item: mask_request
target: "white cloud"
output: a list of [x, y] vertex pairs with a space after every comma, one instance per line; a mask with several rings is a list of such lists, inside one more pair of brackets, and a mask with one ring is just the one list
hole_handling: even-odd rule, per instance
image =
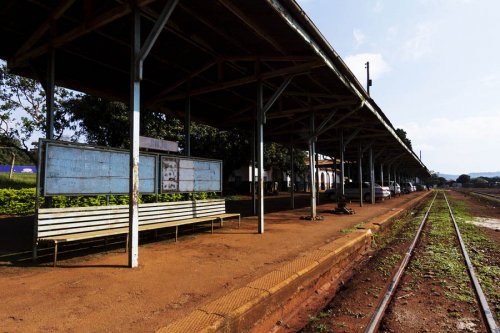
[[404, 43], [402, 47], [402, 51], [403, 57], [415, 60], [423, 57], [432, 53], [431, 43], [434, 32], [434, 26], [430, 23], [421, 23], [416, 26], [414, 34]]
[[345, 57], [344, 61], [345, 61], [348, 66], [360, 82], [366, 82], [366, 72], [365, 65], [367, 61], [370, 62], [370, 79], [378, 79], [382, 77], [386, 73], [392, 70], [389, 64], [385, 61], [380, 53], [363, 53]]
[[430, 169], [445, 173], [457, 174], [475, 172], [500, 171], [500, 156], [496, 153], [498, 149], [500, 128], [500, 114], [490, 116], [474, 116], [457, 119], [441, 118], [430, 119], [426, 124], [409, 123], [401, 126], [407, 133], [416, 154], [421, 150], [423, 163]]
[[392, 40], [397, 37], [399, 30], [397, 26], [392, 26], [387, 29], [387, 39]]
[[364, 42], [366, 38], [366, 37], [360, 29], [354, 29], [353, 31], [353, 35], [356, 48], [357, 47], [361, 46]]
[[372, 8], [372, 11], [376, 13], [379, 13], [383, 11], [383, 5], [381, 1], [379, 0], [377, 0]]

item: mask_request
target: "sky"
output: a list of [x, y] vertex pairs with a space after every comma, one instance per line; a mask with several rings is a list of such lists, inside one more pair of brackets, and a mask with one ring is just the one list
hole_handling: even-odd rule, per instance
[[500, 171], [500, 105], [496, 99], [500, 86], [500, 1], [496, 0], [297, 0], [303, 9], [364, 86], [366, 81], [365, 62], [370, 61], [370, 74], [373, 84], [370, 88], [371, 96], [396, 128], [405, 129], [417, 156], [421, 153], [423, 163], [431, 170], [444, 174], [456, 174]]

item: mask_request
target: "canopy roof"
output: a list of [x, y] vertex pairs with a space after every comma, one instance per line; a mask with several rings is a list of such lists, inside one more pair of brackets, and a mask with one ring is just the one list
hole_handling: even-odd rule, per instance
[[[216, 0], [180, 0], [168, 22], [145, 61], [141, 86], [141, 104], [144, 112], [155, 110], [183, 117], [187, 97], [191, 100], [191, 116], [193, 120], [224, 129], [234, 128], [250, 132], [255, 119], [258, 82], [263, 82], [264, 105], [269, 101], [281, 85], [289, 79], [290, 83], [266, 114], [265, 140], [294, 145], [305, 149], [310, 136], [317, 136], [317, 152], [329, 156], [339, 156], [339, 132], [343, 131], [345, 140], [350, 139], [345, 156], [355, 160], [359, 144], [364, 147], [371, 145], [381, 161], [394, 162], [412, 175], [426, 176], [430, 173], [414, 153], [398, 138], [391, 123], [363, 88], [342, 60], [294, 0]], [[15, 73], [38, 79], [45, 78], [49, 50], [54, 47], [56, 60], [55, 84], [91, 94], [129, 102], [130, 91], [131, 45], [131, 1], [109, 0], [91, 1], [57, 0], [3, 1], [0, 5], [0, 58], [7, 59], [9, 68]], [[142, 13], [141, 36], [148, 36], [168, 0], [137, 0], [136, 4]], [[314, 117], [314, 134], [311, 130], [311, 117]]]

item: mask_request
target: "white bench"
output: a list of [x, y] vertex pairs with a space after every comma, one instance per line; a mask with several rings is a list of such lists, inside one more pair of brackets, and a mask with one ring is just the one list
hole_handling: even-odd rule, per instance
[[[54, 244], [54, 254], [53, 265], [56, 266], [59, 243], [69, 242], [116, 235], [128, 234], [129, 216], [129, 205], [119, 205], [117, 206], [103, 206], [68, 208], [39, 208], [38, 213], [34, 239], [33, 256], [36, 260], [38, 244], [48, 242]], [[175, 226], [175, 240], [177, 241], [179, 225], [211, 222], [211, 232], [213, 233], [214, 222], [219, 221], [222, 228], [224, 218], [238, 218], [238, 228], [240, 227], [241, 217], [239, 213], [226, 213], [225, 202], [225, 199], [186, 201], [172, 202], [139, 204], [139, 231], [153, 230]]]

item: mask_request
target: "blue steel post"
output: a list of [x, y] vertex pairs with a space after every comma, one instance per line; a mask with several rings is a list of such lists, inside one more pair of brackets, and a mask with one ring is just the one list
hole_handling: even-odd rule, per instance
[[131, 66], [131, 95], [129, 121], [130, 121], [130, 164], [129, 187], [129, 219], [128, 266], [132, 268], [138, 267], [138, 222], [139, 178], [139, 140], [140, 118], [140, 77], [139, 73], [142, 72], [142, 62], [139, 61], [140, 45], [140, 14], [137, 8], [133, 8], [133, 20]]
[[264, 233], [264, 179], [263, 174], [264, 170], [263, 161], [264, 157], [263, 155], [264, 147], [263, 132], [264, 116], [263, 93], [263, 85], [261, 81], [259, 81], [257, 87], [257, 144], [258, 179], [258, 233], [260, 234]]

